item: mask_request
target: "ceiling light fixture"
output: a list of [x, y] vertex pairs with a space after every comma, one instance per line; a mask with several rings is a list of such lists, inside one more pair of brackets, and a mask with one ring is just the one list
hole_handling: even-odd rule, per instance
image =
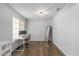
[[42, 8], [34, 12], [37, 14], [41, 16], [43, 16], [47, 15], [48, 11], [45, 9]]

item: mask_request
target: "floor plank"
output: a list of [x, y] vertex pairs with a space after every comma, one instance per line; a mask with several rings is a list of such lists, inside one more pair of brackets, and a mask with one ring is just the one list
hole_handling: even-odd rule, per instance
[[13, 54], [14, 52], [13, 56], [64, 56], [64, 54], [53, 44], [49, 42], [49, 43], [41, 41], [36, 42], [38, 41], [34, 42], [30, 42], [30, 46], [29, 44], [27, 49], [27, 46], [24, 51], [14, 51]]

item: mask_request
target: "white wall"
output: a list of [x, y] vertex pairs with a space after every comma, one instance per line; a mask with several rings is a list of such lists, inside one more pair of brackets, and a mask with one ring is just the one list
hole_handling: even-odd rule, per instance
[[[13, 16], [14, 16], [20, 19], [21, 21], [22, 19], [25, 23], [26, 25], [26, 22], [24, 18], [22, 17], [11, 8], [6, 4], [0, 4], [0, 41], [12, 41], [12, 29], [13, 31], [12, 26], [12, 20]], [[18, 45], [18, 44], [17, 43], [17, 45]]]
[[50, 23], [50, 19], [46, 20], [48, 19], [44, 19], [40, 18], [38, 19], [34, 19], [28, 20], [28, 28], [27, 26], [28, 30], [28, 33], [32, 34], [31, 35], [31, 41], [44, 41], [45, 36], [46, 26], [48, 26]]
[[60, 48], [60, 50], [64, 52], [65, 55], [79, 55], [79, 4], [75, 4], [75, 5], [69, 7], [68, 5], [56, 15], [54, 19], [52, 19], [53, 33], [53, 41], [55, 45], [59, 48]]
[[0, 4], [0, 40], [11, 40], [12, 38], [12, 17], [14, 16], [20, 19], [25, 21], [23, 17], [22, 19], [21, 15], [20, 17], [19, 14], [18, 14], [5, 4]]

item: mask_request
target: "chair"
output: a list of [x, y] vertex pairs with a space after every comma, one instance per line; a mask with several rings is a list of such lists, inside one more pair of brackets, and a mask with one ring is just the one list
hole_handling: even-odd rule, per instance
[[25, 41], [25, 45], [28, 49], [28, 46], [30, 43], [30, 34], [26, 36]]

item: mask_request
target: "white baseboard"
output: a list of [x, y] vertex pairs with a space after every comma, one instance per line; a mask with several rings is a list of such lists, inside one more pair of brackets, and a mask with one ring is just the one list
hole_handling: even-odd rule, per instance
[[43, 39], [30, 39], [30, 41], [46, 41]]
[[66, 57], [68, 55], [62, 50], [63, 49], [59, 47], [58, 44], [57, 44], [54, 42], [53, 42], [58, 48], [60, 50], [65, 54]]

